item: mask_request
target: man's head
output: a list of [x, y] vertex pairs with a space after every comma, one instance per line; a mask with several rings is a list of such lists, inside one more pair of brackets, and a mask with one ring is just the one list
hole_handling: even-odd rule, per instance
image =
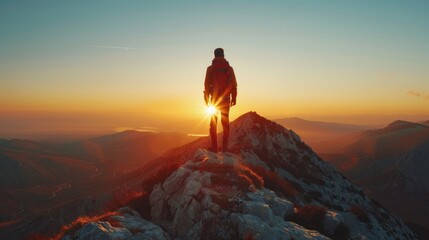
[[224, 50], [221, 48], [216, 48], [214, 51], [215, 58], [216, 57], [224, 57]]

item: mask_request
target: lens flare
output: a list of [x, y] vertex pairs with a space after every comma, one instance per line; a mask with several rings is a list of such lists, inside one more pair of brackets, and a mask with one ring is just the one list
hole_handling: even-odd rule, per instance
[[212, 105], [209, 105], [206, 109], [206, 113], [209, 115], [214, 115], [217, 111], [216, 107]]

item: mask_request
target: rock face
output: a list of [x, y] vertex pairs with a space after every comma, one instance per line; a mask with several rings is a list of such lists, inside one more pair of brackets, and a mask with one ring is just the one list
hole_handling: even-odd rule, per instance
[[[166, 239], [170, 238], [187, 239], [415, 239], [414, 234], [404, 225], [402, 221], [368, 199], [361, 189], [353, 184], [326, 162], [322, 160], [293, 132], [286, 129], [251, 112], [240, 117], [231, 124], [230, 153], [215, 153], [202, 149], [194, 150], [194, 155], [166, 178], [155, 184], [149, 198], [151, 222], [142, 219], [136, 214], [125, 214], [115, 217], [121, 224], [120, 226], [134, 235], [129, 236], [124, 232], [119, 239], [134, 239], [136, 231], [148, 235], [152, 230], [152, 239]], [[96, 222], [88, 229], [96, 229]], [[113, 229], [117, 232], [122, 229]]]
[[92, 222], [83, 226], [76, 234], [77, 239], [124, 239], [129, 237], [132, 235], [131, 232], [124, 228], [122, 228], [112, 227], [109, 222]]
[[[87, 223], [74, 233], [70, 235], [66, 235], [61, 239], [66, 240], [70, 239], [83, 240], [95, 239], [102, 240], [120, 240], [124, 239], [135, 240], [155, 240], [153, 239], [162, 240], [171, 240], [170, 236], [158, 226], [141, 218], [140, 214], [129, 208], [125, 207], [120, 209], [113, 215], [109, 217], [108, 221], [100, 221]], [[112, 222], [120, 226], [112, 226], [111, 222]]]
[[198, 150], [193, 158], [175, 172], [162, 183], [156, 185], [150, 197], [151, 212], [152, 220], [168, 231], [171, 235], [186, 239], [199, 239], [206, 237], [213, 239], [242, 239], [248, 237], [255, 239], [309, 239], [314, 238], [325, 239], [327, 238], [315, 231], [310, 231], [284, 219], [289, 219], [293, 216], [294, 208], [293, 203], [288, 200], [278, 197], [276, 193], [266, 188], [255, 189], [261, 183], [262, 179], [239, 162], [239, 156], [229, 153], [217, 154], [203, 150]]

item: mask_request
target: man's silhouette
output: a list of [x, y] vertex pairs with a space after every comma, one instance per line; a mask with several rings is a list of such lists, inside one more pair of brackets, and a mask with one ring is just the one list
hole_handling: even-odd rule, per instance
[[221, 113], [221, 121], [223, 129], [223, 146], [222, 151], [227, 151], [228, 147], [229, 129], [229, 114], [230, 106], [234, 106], [236, 104], [237, 88], [237, 83], [233, 69], [229, 64], [224, 57], [224, 50], [221, 48], [216, 48], [214, 52], [215, 57], [212, 62], [212, 65], [208, 67], [206, 72], [204, 98], [207, 105], [211, 104], [216, 107], [217, 111], [211, 116], [210, 129], [210, 136], [212, 145], [210, 149], [212, 151], [217, 152], [217, 125], [218, 111]]

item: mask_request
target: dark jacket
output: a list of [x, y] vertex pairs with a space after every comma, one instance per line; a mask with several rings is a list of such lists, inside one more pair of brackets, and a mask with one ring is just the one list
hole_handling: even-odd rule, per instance
[[226, 104], [230, 105], [231, 100], [231, 96], [234, 103], [237, 95], [237, 84], [233, 68], [229, 64], [224, 57], [217, 57], [212, 60], [212, 65], [207, 68], [205, 80], [205, 94], [211, 95], [211, 103], [215, 105]]

